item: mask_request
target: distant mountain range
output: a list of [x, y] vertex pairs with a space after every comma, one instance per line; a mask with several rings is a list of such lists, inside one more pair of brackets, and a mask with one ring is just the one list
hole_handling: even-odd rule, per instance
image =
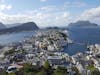
[[9, 28], [17, 26], [19, 26], [23, 23], [15, 23], [13, 24], [6, 24], [6, 27]]
[[69, 27], [78, 28], [76, 27], [80, 28], [78, 27], [82, 28], [95, 27], [99, 26], [98, 25], [94, 23], [92, 23], [88, 21], [78, 21], [75, 23], [71, 23], [67, 26]]
[[[28, 22], [26, 23], [22, 23], [10, 24], [4, 25], [6, 24], [0, 23], [0, 34], [7, 33], [17, 32], [24, 31], [37, 30], [40, 28], [33, 22]], [[100, 26], [97, 25], [97, 24], [89, 22], [90, 21], [78, 21], [75, 23], [70, 23], [68, 26], [68, 28], [89, 28], [96, 27], [100, 27]], [[45, 29], [59, 29], [59, 27], [48, 27]], [[65, 28], [66, 28], [66, 27], [65, 26]]]
[[1, 26], [0, 30], [0, 34], [7, 33], [17, 32], [24, 31], [37, 30], [40, 28], [33, 22], [26, 22], [28, 23], [23, 23], [19, 25], [17, 23], [17, 27], [16, 25], [12, 27], [8, 28], [3, 24], [1, 22], [0, 26]]
[[6, 27], [3, 23], [0, 23], [0, 30], [3, 29], [7, 28]]

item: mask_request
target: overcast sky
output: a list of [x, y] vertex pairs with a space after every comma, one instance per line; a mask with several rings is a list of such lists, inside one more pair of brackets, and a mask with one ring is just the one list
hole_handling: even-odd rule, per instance
[[95, 23], [100, 24], [100, 0], [0, 0], [0, 22], [4, 23], [4, 24], [21, 23], [32, 21], [34, 21], [37, 25], [41, 27], [54, 26], [67, 26], [70, 22], [74, 22], [78, 20], [88, 20]]

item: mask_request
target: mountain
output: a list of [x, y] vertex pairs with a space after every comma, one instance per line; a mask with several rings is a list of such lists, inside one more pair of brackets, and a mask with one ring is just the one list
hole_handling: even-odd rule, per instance
[[19, 26], [23, 23], [15, 23], [13, 24], [6, 24], [6, 27], [9, 28], [17, 26]]
[[97, 27], [98, 25], [94, 23], [92, 23], [88, 21], [78, 21], [75, 23], [71, 23], [67, 26], [69, 27], [73, 28], [71, 27], [76, 28], [78, 27], [79, 29], [79, 27], [83, 28], [92, 27]]
[[24, 23], [20, 25], [13, 27], [0, 30], [0, 34], [7, 33], [17, 32], [24, 31], [37, 30], [40, 28], [33, 22], [26, 22], [28, 23]]
[[3, 29], [7, 28], [6, 27], [3, 23], [0, 23], [0, 30]]

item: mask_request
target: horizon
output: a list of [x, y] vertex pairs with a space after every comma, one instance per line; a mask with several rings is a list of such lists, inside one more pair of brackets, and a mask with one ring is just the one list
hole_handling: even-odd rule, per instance
[[26, 0], [15, 0], [17, 1], [13, 0], [0, 0], [0, 22], [2, 22], [4, 24], [10, 24], [19, 23], [34, 22], [40, 27], [55, 27], [55, 26], [59, 27], [66, 26], [70, 23], [75, 22], [79, 20], [87, 20], [93, 23], [95, 23], [99, 25], [100, 25], [100, 21], [99, 23], [100, 17], [100, 4], [99, 0], [94, 0], [96, 1], [92, 0], [91, 1], [83, 0], [85, 1], [81, 0], [66, 0], [68, 1], [64, 0], [33, 0], [35, 1], [31, 0], [32, 1]]
[[[68, 27], [70, 24], [75, 23], [73, 24], [80, 22], [90, 22], [92, 24], [97, 24], [92, 22], [91, 22], [87, 20], [77, 20], [79, 21], [69, 23], [67, 26], [52, 26], [54, 25], [51, 26], [41, 27], [34, 22], [32, 21], [20, 23], [17, 23], [5, 24], [1, 22], [0, 23], [1, 24], [2, 24], [8, 28], [10, 28], [22, 25], [23, 24], [32, 22], [36, 24], [36, 26], [38, 26], [40, 28], [47, 28], [52, 27], [50, 28], [54, 27], [61, 28]], [[98, 23], [97, 26], [100, 26]], [[8, 25], [9, 25], [9, 26], [8, 27]]]

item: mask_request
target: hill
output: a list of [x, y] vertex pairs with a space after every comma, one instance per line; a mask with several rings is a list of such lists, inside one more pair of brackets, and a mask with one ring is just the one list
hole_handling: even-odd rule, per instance
[[0, 30], [3, 29], [7, 28], [6, 27], [3, 23], [0, 23]]
[[28, 23], [24, 23], [20, 25], [13, 27], [0, 30], [0, 34], [7, 33], [18, 32], [23, 31], [27, 31], [36, 30], [40, 28], [33, 22], [26, 22]]
[[70, 27], [76, 28], [79, 27], [83, 28], [92, 27], [97, 27], [98, 25], [94, 23], [92, 23], [88, 21], [78, 21], [75, 23], [71, 23], [67, 26]]
[[23, 23], [14, 23], [12, 24], [6, 24], [6, 27], [9, 28], [17, 26], [19, 26]]

